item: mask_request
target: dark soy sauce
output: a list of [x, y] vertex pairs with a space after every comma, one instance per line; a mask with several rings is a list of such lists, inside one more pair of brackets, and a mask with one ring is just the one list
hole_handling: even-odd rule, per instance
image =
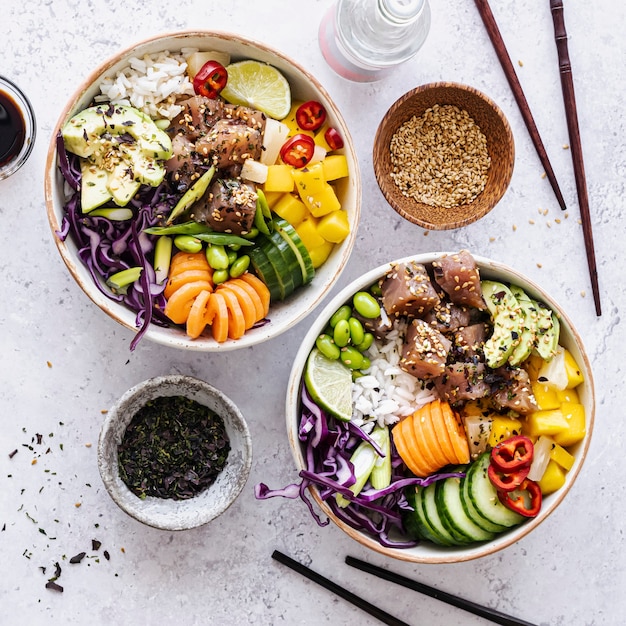
[[17, 157], [21, 150], [25, 141], [26, 135], [26, 123], [18, 106], [10, 95], [0, 90], [0, 166], [4, 165]]

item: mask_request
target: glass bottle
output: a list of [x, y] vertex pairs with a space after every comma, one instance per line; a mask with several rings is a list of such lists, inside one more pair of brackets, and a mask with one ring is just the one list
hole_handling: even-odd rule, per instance
[[322, 19], [319, 31], [319, 43], [323, 56], [334, 71], [345, 78], [358, 82], [370, 82], [386, 77], [400, 64], [414, 57], [426, 40], [430, 27], [430, 9], [428, 0], [337, 0]]

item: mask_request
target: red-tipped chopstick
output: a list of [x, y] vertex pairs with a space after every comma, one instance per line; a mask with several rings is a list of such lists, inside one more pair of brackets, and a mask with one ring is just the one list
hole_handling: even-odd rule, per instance
[[579, 130], [577, 111], [571, 64], [569, 57], [566, 28], [564, 23], [563, 4], [561, 0], [550, 0], [550, 6], [553, 19], [555, 40], [557, 49], [560, 74], [571, 150], [579, 205], [588, 264], [596, 312], [597, 316], [601, 316], [601, 307], [591, 222], [582, 149]]
[[520, 110], [523, 118], [546, 174], [562, 210], [566, 209], [565, 202], [552, 167], [529, 106], [500, 32], [487, 0], [474, 0], [504, 72]]

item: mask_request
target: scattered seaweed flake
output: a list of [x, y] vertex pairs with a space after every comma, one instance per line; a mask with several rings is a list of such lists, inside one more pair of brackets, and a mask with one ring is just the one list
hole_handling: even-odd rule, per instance
[[64, 590], [63, 586], [59, 585], [59, 584], [52, 580], [46, 582], [45, 587], [48, 589], [62, 593], [63, 593]]
[[77, 564], [81, 562], [84, 558], [86, 556], [86, 552], [83, 551], [70, 558], [69, 562], [72, 564]]
[[100, 541], [95, 539], [92, 539], [92, 550], [94, 551], [98, 551], [102, 545]]
[[18, 449], [14, 449], [13, 451], [9, 453], [9, 458], [11, 459], [18, 453]]

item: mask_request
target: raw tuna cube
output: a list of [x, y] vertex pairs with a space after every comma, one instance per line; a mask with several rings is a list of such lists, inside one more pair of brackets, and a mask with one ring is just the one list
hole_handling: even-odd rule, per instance
[[382, 282], [381, 287], [384, 307], [388, 314], [393, 317], [405, 316], [414, 317], [420, 317], [439, 303], [440, 299], [423, 264], [412, 261], [407, 264], [402, 263], [395, 266]]
[[435, 280], [446, 293], [452, 302], [459, 305], [471, 306], [483, 310], [486, 306], [482, 296], [479, 271], [471, 254], [465, 249], [456, 254], [447, 255], [438, 260], [433, 262], [433, 271]]
[[422, 319], [413, 319], [409, 325], [403, 346], [400, 367], [405, 371], [420, 379], [430, 379], [435, 378], [443, 374], [451, 343], [445, 336]]

